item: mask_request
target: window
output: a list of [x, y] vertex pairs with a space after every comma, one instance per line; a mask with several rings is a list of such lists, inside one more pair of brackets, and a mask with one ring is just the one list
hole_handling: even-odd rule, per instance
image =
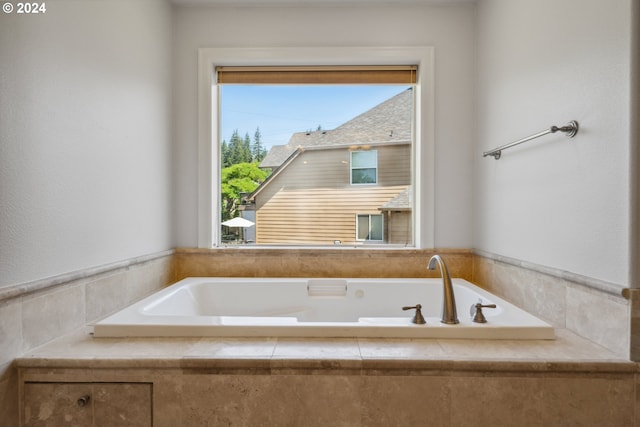
[[[373, 67], [330, 67], [219, 67], [217, 71], [220, 89], [221, 153], [221, 235], [223, 244], [280, 245], [325, 245], [338, 241], [348, 246], [365, 242], [382, 244], [413, 244], [413, 233], [410, 225], [412, 213], [411, 199], [403, 195], [413, 187], [411, 171], [413, 140], [415, 66]], [[391, 206], [405, 211], [386, 219], [394, 233], [385, 235], [381, 215], [365, 216], [366, 225], [360, 220], [354, 225], [353, 216], [360, 212], [387, 212]], [[234, 233], [228, 228], [243, 218], [247, 227]], [[237, 129], [249, 125], [254, 129]], [[279, 129], [289, 129], [278, 135]]]
[[384, 232], [383, 225], [383, 214], [359, 214], [357, 217], [357, 240], [362, 241], [382, 241]]
[[377, 173], [378, 167], [377, 154], [377, 150], [370, 150], [366, 151], [351, 151], [351, 184], [373, 184], [377, 183]]
[[[411, 126], [414, 131], [414, 140], [420, 143], [410, 145], [411, 161], [403, 167], [385, 168], [386, 154], [377, 146], [376, 185], [351, 185], [351, 161], [350, 154], [337, 162], [347, 167], [343, 175], [346, 185], [354, 191], [377, 189], [381, 191], [379, 195], [384, 201], [374, 211], [380, 211], [384, 215], [383, 228], [378, 225], [383, 218], [379, 216], [368, 217], [371, 241], [389, 243], [384, 241], [387, 230], [396, 230], [386, 218], [404, 212], [396, 207], [405, 200], [409, 200], [413, 207], [406, 221], [413, 237], [399, 242], [402, 246], [433, 247], [433, 146], [434, 136], [433, 127], [434, 115], [433, 48], [425, 47], [391, 48], [369, 48], [353, 47], [331, 48], [201, 48], [198, 54], [198, 85], [199, 89], [198, 120], [198, 141], [199, 146], [198, 165], [198, 246], [206, 248], [218, 245], [221, 239], [221, 206], [220, 145], [224, 137], [230, 137], [221, 133], [221, 97], [223, 84], [217, 81], [216, 69], [221, 66], [261, 67], [272, 67], [274, 63], [288, 67], [298, 68], [304, 64], [315, 64], [312, 68], [339, 65], [333, 68], [354, 68], [347, 64], [417, 64], [413, 67], [416, 82], [414, 96], [417, 103]], [[385, 170], [410, 170], [411, 184], [404, 193], [394, 196], [384, 192], [389, 189], [384, 174]], [[316, 160], [306, 156], [319, 149], [306, 147], [291, 154], [287, 160], [290, 168], [292, 164], [318, 167]], [[357, 242], [357, 221], [352, 220], [359, 215], [377, 215], [369, 207], [353, 213], [349, 222], [353, 228], [351, 238]], [[306, 206], [304, 199], [299, 201], [297, 192], [293, 197], [285, 201], [292, 211]], [[347, 140], [344, 145], [349, 145], [349, 152], [372, 150], [368, 143], [349, 144]], [[322, 229], [322, 224], [316, 224], [312, 217], [299, 227], [310, 231]], [[343, 200], [357, 206], [358, 193], [342, 194]], [[273, 173], [264, 181], [274, 182], [282, 172], [272, 168]], [[338, 240], [333, 238], [311, 244], [332, 245]], [[309, 193], [318, 193], [328, 190], [320, 188], [308, 188]], [[291, 238], [286, 244], [307, 244]], [[313, 178], [302, 178], [297, 182], [312, 182]], [[325, 203], [324, 216], [332, 216]], [[361, 76], [369, 73], [357, 71], [351, 75]], [[265, 196], [268, 188], [262, 187], [261, 196]], [[242, 129], [240, 136], [246, 131], [253, 132], [252, 128]], [[299, 226], [294, 223], [289, 223], [290, 230]], [[380, 67], [374, 66], [373, 70], [375, 75]], [[380, 237], [381, 233], [383, 240], [371, 239]], [[390, 138], [394, 132], [388, 132]], [[321, 204], [320, 198], [315, 202]]]

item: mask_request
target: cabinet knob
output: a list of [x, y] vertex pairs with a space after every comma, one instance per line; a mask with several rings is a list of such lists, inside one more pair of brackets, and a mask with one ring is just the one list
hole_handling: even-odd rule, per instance
[[87, 405], [89, 403], [90, 399], [90, 395], [84, 395], [79, 398], [78, 398], [77, 402], [78, 406], [83, 407]]

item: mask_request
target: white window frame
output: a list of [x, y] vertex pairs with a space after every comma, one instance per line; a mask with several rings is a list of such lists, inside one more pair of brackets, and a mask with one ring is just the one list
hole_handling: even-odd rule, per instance
[[[384, 214], [356, 214], [356, 241], [363, 242], [372, 242], [376, 243], [385, 241], [384, 236]], [[357, 236], [359, 236], [359, 217], [366, 216], [368, 217], [368, 229], [369, 235], [371, 230], [371, 222], [372, 224], [371, 217], [373, 216], [380, 217], [382, 221], [382, 228], [381, 233], [383, 238], [378, 240], [372, 239], [361, 239]]]
[[[355, 150], [350, 152], [350, 185], [377, 185], [378, 181], [378, 154], [377, 150]], [[375, 182], [371, 183], [353, 183], [353, 170], [364, 169], [370, 169], [372, 168], [355, 167], [354, 169], [353, 163], [353, 159], [354, 153], [360, 153], [364, 152], [375, 152]]]
[[435, 115], [434, 47], [276, 47], [271, 48], [199, 48], [198, 53], [198, 247], [211, 248], [218, 244], [220, 229], [220, 209], [218, 201], [220, 197], [219, 154], [220, 133], [219, 128], [219, 87], [216, 81], [215, 68], [219, 66], [294, 66], [315, 65], [319, 66], [342, 65], [418, 65], [415, 106], [416, 121], [414, 134], [413, 155], [414, 202], [413, 213], [414, 248], [430, 248], [434, 247], [435, 201], [434, 193]]

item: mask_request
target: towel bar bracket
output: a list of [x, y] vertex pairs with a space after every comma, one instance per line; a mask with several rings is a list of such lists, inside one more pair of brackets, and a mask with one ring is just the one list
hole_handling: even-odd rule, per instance
[[576, 135], [579, 129], [579, 126], [577, 121], [573, 120], [574, 121], [570, 121], [567, 125], [560, 127], [552, 126], [551, 128], [551, 132], [554, 133], [559, 131], [562, 132], [566, 133], [566, 136], [572, 138]]

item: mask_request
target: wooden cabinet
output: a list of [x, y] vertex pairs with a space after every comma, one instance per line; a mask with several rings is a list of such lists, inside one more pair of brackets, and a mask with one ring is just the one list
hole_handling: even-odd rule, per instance
[[23, 398], [23, 423], [24, 427], [52, 426], [113, 427], [117, 426], [138, 427], [150, 427], [152, 423], [152, 384], [148, 383], [67, 383], [25, 382]]

